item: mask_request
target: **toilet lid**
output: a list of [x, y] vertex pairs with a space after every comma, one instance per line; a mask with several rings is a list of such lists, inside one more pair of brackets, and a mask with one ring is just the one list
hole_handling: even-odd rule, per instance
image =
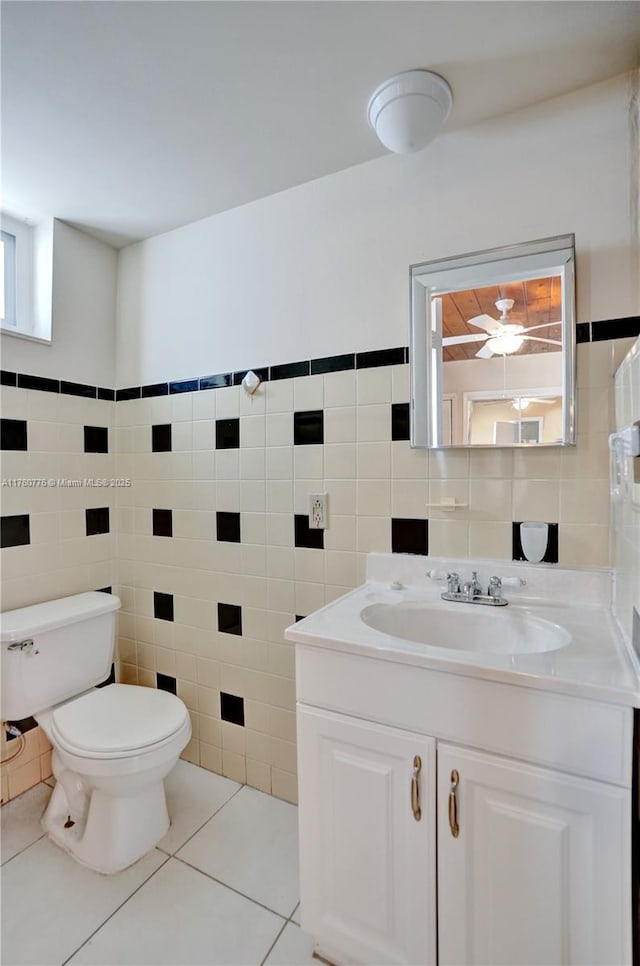
[[92, 691], [57, 708], [52, 715], [52, 730], [67, 746], [96, 754], [123, 753], [157, 743], [177, 732], [184, 723], [188, 713], [184, 703], [174, 695], [166, 691], [132, 685], [113, 684]]

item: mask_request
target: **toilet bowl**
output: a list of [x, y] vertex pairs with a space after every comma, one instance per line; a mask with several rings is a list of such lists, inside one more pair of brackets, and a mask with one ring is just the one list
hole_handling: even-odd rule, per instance
[[191, 726], [187, 709], [181, 700], [168, 692], [131, 685], [113, 684], [90, 692], [36, 716], [53, 747], [52, 769], [57, 782], [41, 823], [48, 836], [83, 864], [99, 872], [110, 874], [128, 867], [157, 844], [170, 827], [163, 782], [191, 737]]
[[49, 837], [82, 864], [96, 871], [109, 874], [127, 868], [159, 842], [170, 827], [163, 782], [191, 737], [191, 722], [185, 705], [176, 695], [162, 690], [123, 684], [98, 685], [108, 676], [113, 660], [115, 637], [115, 614], [121, 603], [117, 597], [99, 592], [89, 592], [0, 614], [0, 640], [2, 647], [2, 718], [15, 721], [33, 715], [53, 745], [52, 768], [57, 782], [41, 823]]

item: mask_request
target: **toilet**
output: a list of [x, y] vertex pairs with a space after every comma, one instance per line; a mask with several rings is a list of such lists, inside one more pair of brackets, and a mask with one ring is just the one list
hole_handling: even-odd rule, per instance
[[49, 837], [85, 866], [108, 875], [128, 867], [158, 843], [170, 826], [163, 783], [191, 736], [191, 723], [185, 704], [175, 695], [164, 691], [132, 685], [114, 684], [96, 687], [109, 676], [114, 654], [116, 615], [121, 603], [116, 596], [101, 592], [89, 592], [9, 611], [0, 615], [0, 636], [2, 675], [2, 721], [19, 720], [33, 715], [53, 746], [52, 769], [57, 782], [41, 823]]

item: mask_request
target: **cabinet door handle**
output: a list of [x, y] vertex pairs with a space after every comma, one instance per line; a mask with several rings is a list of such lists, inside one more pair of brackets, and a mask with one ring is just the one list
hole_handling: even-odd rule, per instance
[[415, 821], [421, 821], [422, 813], [420, 802], [420, 795], [419, 778], [422, 766], [422, 762], [421, 757], [416, 755], [413, 761], [413, 775], [411, 781], [411, 805]]
[[459, 782], [459, 775], [458, 771], [454, 769], [451, 773], [451, 781], [448, 804], [450, 830], [453, 837], [457, 838], [459, 834], [458, 814], [457, 795], [457, 790]]

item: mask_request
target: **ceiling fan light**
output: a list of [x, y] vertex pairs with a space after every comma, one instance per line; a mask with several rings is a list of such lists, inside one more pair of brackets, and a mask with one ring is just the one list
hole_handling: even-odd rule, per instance
[[367, 114], [369, 122], [382, 144], [394, 153], [410, 153], [421, 150], [435, 138], [451, 110], [453, 99], [451, 89], [445, 80], [433, 72], [422, 70], [411, 70], [393, 76], [376, 88], [369, 101]]
[[494, 354], [503, 355], [512, 354], [518, 351], [524, 343], [524, 337], [506, 333], [489, 339], [485, 344]]

